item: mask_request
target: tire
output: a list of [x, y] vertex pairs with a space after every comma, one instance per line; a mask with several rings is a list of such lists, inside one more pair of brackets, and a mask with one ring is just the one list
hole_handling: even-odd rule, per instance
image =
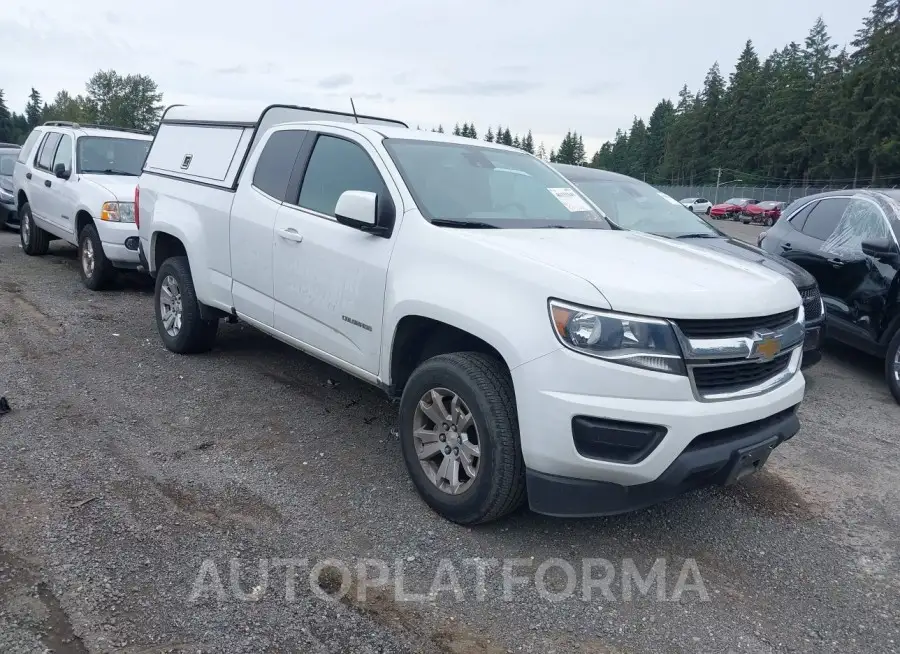
[[710, 215], [711, 211], [711, 207], [707, 207], [705, 211], [705, 213], [708, 217]]
[[[167, 259], [159, 268], [156, 279], [154, 298], [156, 321], [159, 333], [166, 348], [178, 354], [189, 354], [207, 352], [214, 346], [219, 323], [218, 319], [205, 320], [201, 317], [199, 304], [194, 287], [187, 257], [179, 256]], [[163, 316], [163, 303], [176, 310], [171, 323], [167, 323], [170, 314]], [[177, 325], [180, 314], [180, 326]]]
[[[485, 523], [498, 519], [518, 509], [524, 502], [526, 489], [525, 468], [520, 446], [517, 414], [512, 382], [508, 371], [502, 362], [488, 355], [472, 352], [460, 352], [436, 356], [425, 361], [414, 370], [403, 391], [399, 412], [401, 449], [409, 474], [420, 495], [433, 510], [450, 521], [465, 525]], [[457, 495], [443, 490], [431, 479], [420, 461], [414, 433], [421, 420], [428, 420], [420, 402], [434, 388], [457, 396], [473, 420], [478, 449], [477, 467], [473, 476]], [[445, 441], [445, 447], [459, 443], [459, 433], [450, 419], [451, 426]], [[464, 473], [461, 455], [457, 459], [460, 471]], [[440, 461], [444, 455], [440, 450], [433, 455]], [[428, 465], [438, 469], [436, 461], [427, 461]], [[472, 431], [470, 426], [466, 431], [470, 443]], [[449, 399], [444, 406], [444, 416], [450, 405]]]
[[896, 402], [900, 405], [900, 328], [895, 333], [888, 346], [885, 357], [885, 377], [889, 388]]
[[95, 291], [101, 290], [107, 286], [115, 274], [114, 268], [104, 253], [101, 240], [94, 224], [89, 223], [80, 230], [78, 241], [78, 256], [80, 264], [79, 268], [84, 285], [89, 289]]
[[50, 239], [49, 234], [35, 224], [30, 206], [27, 201], [21, 207], [19, 211], [20, 223], [20, 241], [24, 252], [30, 256], [40, 256], [44, 255], [48, 252]]
[[773, 226], [774, 222], [773, 218], [771, 217], [766, 217], [764, 221], [764, 226], [769, 227]]

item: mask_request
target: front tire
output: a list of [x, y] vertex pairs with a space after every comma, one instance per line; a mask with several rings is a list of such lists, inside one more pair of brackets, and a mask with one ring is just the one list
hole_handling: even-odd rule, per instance
[[707, 207], [705, 211], [705, 214], [708, 216], [710, 216], [711, 211], [711, 207]]
[[20, 241], [24, 252], [30, 256], [40, 256], [44, 255], [48, 252], [50, 239], [48, 233], [35, 224], [29, 202], [25, 202], [21, 207], [19, 211], [20, 223]]
[[401, 448], [408, 471], [420, 495], [431, 508], [448, 520], [465, 525], [484, 523], [503, 517], [521, 506], [525, 498], [525, 468], [520, 447], [517, 414], [511, 378], [504, 364], [493, 357], [476, 352], [461, 352], [432, 357], [417, 367], [404, 387], [399, 410]]
[[106, 287], [114, 275], [114, 268], [104, 253], [101, 240], [95, 226], [89, 223], [82, 228], [79, 235], [78, 246], [78, 254], [81, 265], [80, 269], [83, 282], [88, 289], [98, 291]]
[[214, 345], [219, 323], [217, 319], [205, 320], [201, 317], [200, 308], [194, 287], [187, 257], [179, 256], [167, 259], [160, 267], [157, 273], [154, 297], [156, 320], [159, 333], [166, 348], [173, 352], [181, 354], [199, 353], [209, 351]]
[[896, 402], [900, 405], [900, 328], [894, 335], [888, 346], [885, 358], [885, 377], [890, 390]]

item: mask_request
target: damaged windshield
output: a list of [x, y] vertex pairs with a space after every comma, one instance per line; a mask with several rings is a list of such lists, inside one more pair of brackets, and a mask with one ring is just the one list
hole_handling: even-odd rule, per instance
[[528, 154], [462, 143], [390, 138], [384, 143], [425, 218], [437, 225], [476, 228], [577, 228], [609, 229], [608, 222], [572, 185], [541, 161]]

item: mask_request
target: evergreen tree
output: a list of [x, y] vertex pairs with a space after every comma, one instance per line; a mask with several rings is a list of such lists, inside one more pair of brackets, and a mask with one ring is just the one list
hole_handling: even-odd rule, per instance
[[491, 128], [489, 126], [488, 130], [485, 135], [485, 141], [490, 142], [494, 142], [494, 134]]
[[438, 129], [437, 127], [437, 132], [440, 133], [444, 133], [444, 129], [442, 125], [439, 124]]
[[11, 121], [11, 116], [5, 101], [3, 89], [0, 89], [0, 142], [13, 142], [13, 137]]
[[547, 160], [549, 155], [547, 155], [545, 146], [543, 142], [541, 142], [537, 150], [536, 155], [539, 158], [543, 160]]
[[478, 135], [474, 124], [473, 122], [469, 127], [469, 137], [473, 139], [477, 139]]
[[504, 145], [511, 146], [513, 145], [513, 141], [512, 136], [508, 127], [503, 131], [503, 139], [502, 141]]
[[522, 146], [523, 149], [530, 154], [534, 154], [534, 143], [532, 133], [530, 129], [529, 129], [527, 134], [523, 141]]
[[458, 123], [457, 123], [454, 128], [452, 134], [456, 136], [461, 136], [462, 132], [460, 127]]
[[552, 163], [556, 163], [558, 162], [557, 157], [555, 150], [551, 149], [549, 156], [549, 162]]
[[516, 148], [521, 148], [521, 145], [518, 134], [513, 139], [512, 146]]
[[43, 105], [41, 94], [34, 88], [32, 87], [28, 102], [25, 108], [25, 116], [29, 130], [34, 129], [41, 121], [41, 112]]

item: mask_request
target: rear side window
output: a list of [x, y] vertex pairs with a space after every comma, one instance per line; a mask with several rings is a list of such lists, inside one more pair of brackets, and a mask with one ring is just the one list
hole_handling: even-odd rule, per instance
[[344, 191], [353, 190], [374, 192], [380, 197], [384, 197], [387, 192], [382, 177], [367, 153], [358, 145], [347, 140], [320, 134], [315, 144], [302, 184], [299, 196], [299, 206], [333, 217], [337, 201]]
[[809, 215], [801, 231], [811, 237], [824, 242], [832, 235], [849, 203], [849, 198], [827, 198], [820, 201], [813, 209]]
[[45, 170], [51, 170], [52, 164], [58, 144], [62, 135], [54, 132], [48, 134], [43, 144], [39, 153], [36, 165], [39, 168]]
[[263, 192], [280, 201], [287, 201], [287, 189], [294, 166], [307, 131], [303, 130], [281, 130], [273, 133], [267, 141], [257, 163], [252, 184]]
[[23, 145], [19, 153], [17, 161], [20, 163], [26, 163], [30, 154], [43, 133], [40, 129], [35, 129], [30, 134]]
[[796, 211], [796, 205], [791, 205], [784, 213], [790, 217], [789, 222], [797, 231], [802, 231], [807, 218], [817, 202], [813, 201], [805, 206], [799, 211], [792, 216], [791, 214]]

